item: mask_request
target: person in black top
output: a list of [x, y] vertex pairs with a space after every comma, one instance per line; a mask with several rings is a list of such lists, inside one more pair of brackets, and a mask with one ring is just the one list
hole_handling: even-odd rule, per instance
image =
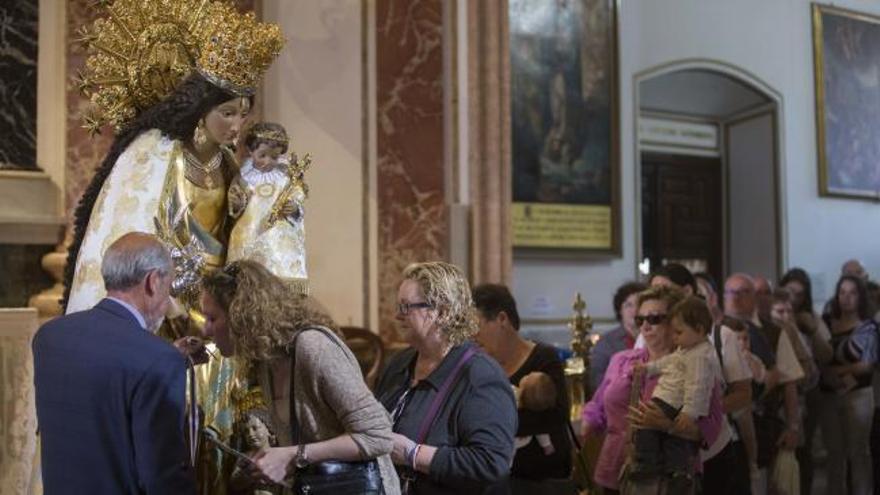
[[513, 456], [517, 417], [513, 391], [503, 371], [492, 358], [479, 351], [471, 339], [478, 329], [469, 285], [458, 267], [442, 262], [415, 263], [405, 269], [398, 293], [398, 320], [410, 347], [401, 352], [390, 361], [376, 387], [375, 394], [392, 415], [394, 448], [391, 455], [400, 475], [404, 493], [425, 494], [479, 494], [504, 481], [508, 475]]
[[[493, 284], [485, 284], [474, 288], [473, 296], [480, 318], [480, 331], [476, 337], [477, 342], [499, 363], [514, 387], [519, 387], [517, 449], [512, 468], [510, 484], [513, 493], [537, 493], [552, 488], [555, 493], [574, 488], [568, 480], [571, 473], [572, 461], [571, 441], [568, 433], [569, 403], [562, 364], [555, 349], [547, 345], [526, 340], [519, 335], [519, 318], [515, 301], [507, 287]], [[550, 407], [542, 407], [537, 399], [542, 395], [549, 395], [539, 388], [544, 381], [551, 382]]]
[[877, 325], [871, 317], [873, 313], [864, 281], [860, 278], [852, 275], [844, 275], [839, 278], [831, 305], [831, 311], [826, 320], [831, 333], [832, 360], [823, 370], [819, 387], [823, 395], [820, 419], [823, 439], [828, 450], [828, 493], [846, 493], [868, 495], [873, 492], [872, 463], [870, 448], [870, 439], [874, 401], [872, 382], [873, 371], [878, 362], [878, 350], [880, 346]]

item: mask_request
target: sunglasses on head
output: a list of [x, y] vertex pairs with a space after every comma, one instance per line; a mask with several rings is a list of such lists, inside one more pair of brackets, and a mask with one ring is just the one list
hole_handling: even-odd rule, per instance
[[640, 315], [635, 317], [634, 320], [637, 327], [640, 327], [646, 322], [651, 325], [658, 325], [665, 322], [667, 318], [667, 314], [652, 314], [650, 315], [642, 316]]

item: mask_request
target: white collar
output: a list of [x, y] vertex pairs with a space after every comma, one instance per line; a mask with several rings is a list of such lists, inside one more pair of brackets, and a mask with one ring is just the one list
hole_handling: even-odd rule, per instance
[[254, 167], [252, 159], [248, 158], [245, 162], [240, 171], [240, 175], [245, 182], [252, 186], [268, 183], [277, 184], [288, 179], [283, 163], [268, 171], [261, 171]]
[[147, 330], [146, 322], [143, 316], [137, 308], [130, 304], [120, 299], [111, 296], [107, 296], [107, 298], [119, 304], [129, 311], [136, 319], [140, 325], [144, 330]]

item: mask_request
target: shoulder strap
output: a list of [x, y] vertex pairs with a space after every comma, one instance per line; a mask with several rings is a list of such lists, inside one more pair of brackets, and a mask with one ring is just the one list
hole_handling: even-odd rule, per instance
[[453, 369], [443, 382], [441, 386], [430, 405], [427, 413], [423, 419], [415, 442], [419, 444], [423, 443], [431, 426], [435, 420], [441, 406], [444, 402], [450, 391], [452, 385], [461, 373], [465, 364], [475, 355], [477, 351], [476, 347], [469, 347], [461, 356]]
[[720, 365], [723, 377], [724, 373], [724, 360], [722, 350], [721, 325], [716, 323], [713, 328], [714, 345], [716, 352]]
[[290, 389], [288, 398], [289, 404], [289, 419], [291, 427], [293, 431], [293, 437], [294, 445], [300, 445], [301, 433], [301, 429], [296, 417], [294, 391], [294, 386], [296, 355], [296, 341], [303, 332], [311, 330], [318, 331], [327, 336], [333, 343], [342, 348], [342, 345], [333, 336], [328, 329], [320, 326], [308, 327], [297, 332], [292, 342], [288, 345], [287, 350], [291, 357], [289, 384]]

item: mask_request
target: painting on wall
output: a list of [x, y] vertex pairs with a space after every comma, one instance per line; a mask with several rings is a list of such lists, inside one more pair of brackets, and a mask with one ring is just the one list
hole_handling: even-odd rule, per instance
[[509, 0], [511, 81], [512, 175], [513, 199], [512, 212], [513, 244], [518, 253], [596, 253], [619, 254], [619, 214], [618, 185], [619, 167], [617, 109], [616, 2], [608, 0]]
[[865, 14], [814, 3], [812, 8], [816, 99], [817, 149], [819, 169], [819, 189], [820, 195], [880, 200], [880, 142], [877, 138], [877, 131], [880, 127], [880, 17]]

